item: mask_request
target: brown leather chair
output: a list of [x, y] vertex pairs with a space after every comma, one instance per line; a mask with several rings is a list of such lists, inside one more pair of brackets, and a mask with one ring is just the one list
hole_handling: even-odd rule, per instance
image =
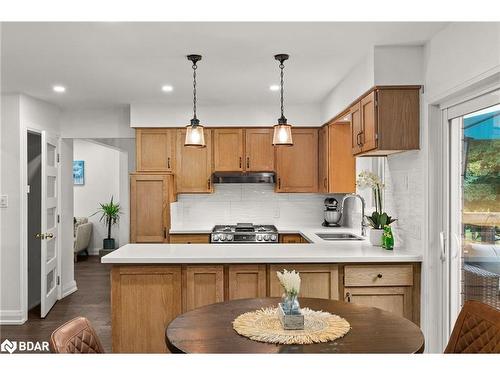
[[500, 353], [500, 311], [486, 304], [476, 301], [466, 301], [458, 317], [446, 349], [444, 353]]
[[50, 348], [51, 352], [56, 353], [91, 354], [104, 353], [101, 343], [95, 331], [88, 320], [83, 317], [77, 317], [67, 322], [59, 327], [51, 334], [50, 343]]

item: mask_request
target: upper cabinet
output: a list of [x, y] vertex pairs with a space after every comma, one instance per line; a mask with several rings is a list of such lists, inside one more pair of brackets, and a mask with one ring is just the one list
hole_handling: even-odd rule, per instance
[[318, 192], [318, 128], [292, 128], [293, 146], [276, 146], [276, 169], [277, 175], [276, 192]]
[[227, 128], [225, 129], [214, 129], [213, 132], [214, 160], [214, 171], [242, 171], [244, 168], [243, 162], [244, 156], [244, 130], [240, 128]]
[[176, 129], [154, 128], [141, 128], [136, 130], [136, 148], [137, 166], [136, 170], [139, 172], [172, 172], [174, 168], [175, 164]]
[[274, 170], [274, 152], [272, 144], [272, 129], [266, 128], [250, 128], [246, 129], [238, 128], [225, 128], [223, 129], [213, 129], [213, 135], [214, 157], [214, 171], [257, 171], [261, 172]]
[[319, 192], [324, 193], [350, 193], [355, 192], [355, 179], [356, 172], [355, 159], [352, 153], [351, 145], [350, 141], [351, 137], [351, 123], [344, 121], [339, 121], [322, 127], [319, 131], [318, 154], [318, 176]]
[[188, 147], [184, 146], [186, 129], [177, 129], [176, 175], [177, 187], [177, 193], [208, 193], [213, 191], [213, 185], [211, 181], [212, 167], [212, 139], [210, 130], [205, 129], [205, 135], [206, 147], [202, 148]]
[[274, 148], [272, 144], [273, 132], [273, 128], [247, 128], [245, 131], [245, 171], [262, 172], [274, 171]]
[[357, 156], [383, 156], [408, 150], [419, 149], [419, 98], [420, 86], [391, 86], [387, 87], [377, 87], [363, 97], [349, 109], [348, 113], [351, 117], [351, 144], [353, 154]]

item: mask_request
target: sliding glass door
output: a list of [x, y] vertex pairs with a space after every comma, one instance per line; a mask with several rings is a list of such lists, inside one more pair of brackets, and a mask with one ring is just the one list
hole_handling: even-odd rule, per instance
[[[449, 329], [450, 331], [465, 300], [475, 300], [483, 302], [500, 309], [500, 97], [497, 93], [488, 93], [486, 100], [477, 101], [478, 106], [488, 102], [497, 103], [470, 112], [472, 105], [462, 105], [463, 114], [449, 119], [449, 158], [448, 203], [449, 213], [445, 255], [449, 290]], [[447, 113], [457, 114], [457, 108]]]

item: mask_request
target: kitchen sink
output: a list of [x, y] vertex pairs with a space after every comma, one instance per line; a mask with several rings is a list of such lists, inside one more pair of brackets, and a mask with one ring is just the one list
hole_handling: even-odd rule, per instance
[[363, 238], [359, 236], [349, 233], [342, 233], [336, 232], [338, 233], [315, 233], [317, 236], [324, 240], [329, 241], [335, 241], [354, 240], [363, 240]]

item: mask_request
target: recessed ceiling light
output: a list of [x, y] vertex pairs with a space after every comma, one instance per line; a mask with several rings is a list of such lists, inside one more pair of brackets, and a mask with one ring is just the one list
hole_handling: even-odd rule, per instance
[[54, 87], [53, 85], [53, 91], [59, 93], [64, 93], [66, 90], [67, 89], [63, 86], [59, 85], [55, 85]]
[[169, 85], [163, 85], [161, 89], [162, 89], [163, 92], [172, 92], [173, 90], [173, 86]]
[[278, 85], [272, 85], [268, 88], [272, 91], [278, 91], [280, 90], [280, 86]]

